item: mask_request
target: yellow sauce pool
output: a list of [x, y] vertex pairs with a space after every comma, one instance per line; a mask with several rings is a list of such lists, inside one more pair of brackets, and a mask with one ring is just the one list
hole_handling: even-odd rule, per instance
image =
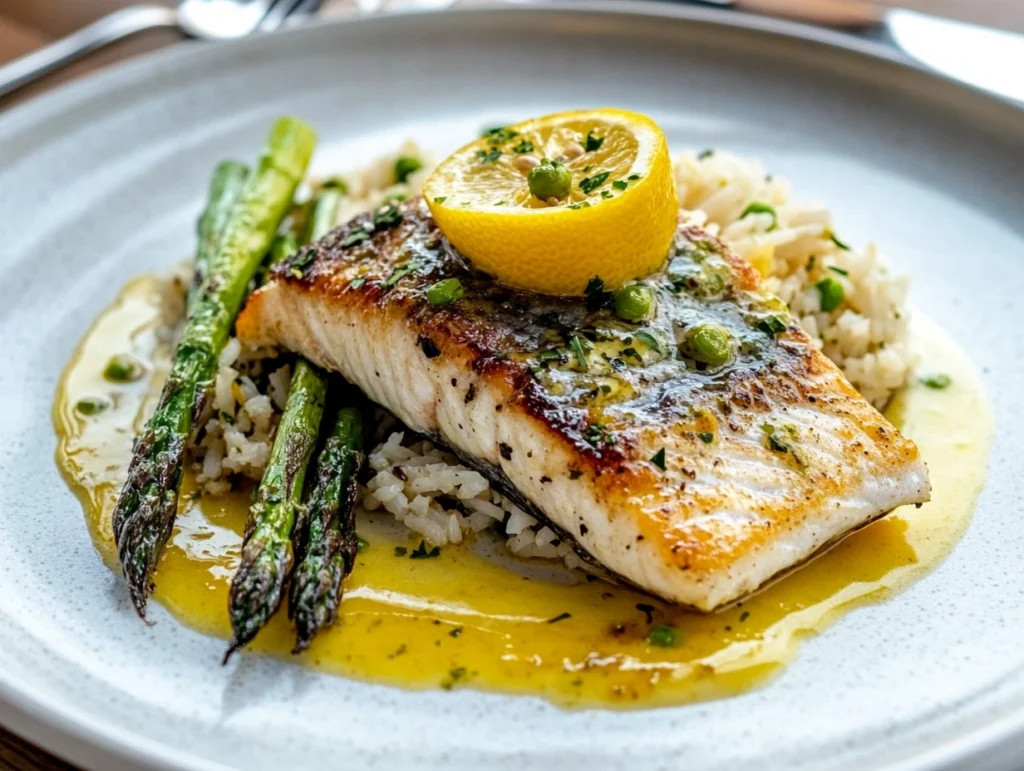
[[[984, 480], [992, 427], [991, 414], [978, 377], [964, 353], [934, 324], [915, 318], [912, 345], [920, 357], [919, 373], [949, 373], [953, 385], [940, 391], [914, 383], [894, 401], [888, 415], [917, 444], [931, 471], [933, 500], [918, 510], [909, 506], [847, 538], [829, 552], [740, 605], [710, 616], [683, 612], [629, 588], [571, 578], [562, 570], [510, 569], [479, 553], [489, 536], [477, 536], [476, 544], [445, 547], [436, 559], [414, 560], [396, 555], [395, 546], [415, 547], [420, 540], [397, 537], [389, 515], [362, 515], [358, 533], [369, 542], [347, 584], [338, 623], [295, 660], [328, 672], [413, 688], [464, 687], [540, 695], [565, 706], [650, 707], [731, 695], [764, 681], [795, 656], [801, 636], [823, 630], [840, 614], [862, 602], [883, 600], [928, 573], [953, 548], [967, 526]], [[87, 334], [63, 378], [53, 411], [59, 440], [57, 462], [83, 505], [95, 546], [110, 568], [117, 570], [110, 517], [137, 428], [153, 405], [168, 364], [168, 351], [154, 338], [160, 315], [160, 292], [151, 278], [132, 281]], [[249, 493], [195, 498], [192, 476], [186, 474], [176, 529], [157, 571], [155, 599], [183, 623], [206, 634], [228, 638], [227, 588], [237, 562]], [[150, 365], [150, 376], [128, 387], [109, 384], [101, 375], [110, 355], [129, 352]], [[282, 611], [258, 637], [253, 650], [289, 658], [294, 634]], [[673, 623], [681, 632], [678, 647], [660, 648], [646, 643], [649, 614], [655, 623]], [[74, 408], [81, 397], [106, 396], [114, 405], [99, 415], [84, 418]]]

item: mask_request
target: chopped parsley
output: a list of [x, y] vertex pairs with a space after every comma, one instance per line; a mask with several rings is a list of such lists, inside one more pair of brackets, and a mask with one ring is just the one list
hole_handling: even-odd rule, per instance
[[787, 325], [779, 315], [768, 315], [758, 320], [756, 324], [756, 328], [768, 335], [773, 337], [786, 330]]
[[845, 251], [850, 251], [851, 247], [837, 237], [834, 233], [830, 231], [829, 236], [830, 240], [839, 248]]
[[803, 452], [797, 445], [797, 432], [795, 426], [787, 425], [777, 428], [770, 424], [762, 424], [762, 430], [765, 435], [769, 449], [776, 452], [790, 454], [801, 468], [807, 468], [809, 464]]
[[712, 157], [715, 153], [714, 149], [709, 149], [703, 150], [696, 155], [697, 159], [702, 160]]
[[642, 341], [657, 353], [661, 353], [662, 351], [660, 344], [656, 338], [650, 333], [644, 330], [640, 330], [635, 333], [636, 338]]
[[487, 129], [483, 132], [481, 136], [487, 139], [490, 144], [498, 144], [506, 142], [518, 136], [518, 133], [505, 126], [500, 126]]
[[710, 432], [700, 432], [698, 435], [700, 439], [704, 442], [709, 444], [713, 442], [714, 438], [714, 433]]
[[588, 195], [603, 185], [609, 177], [610, 172], [601, 172], [590, 177], [586, 177], [581, 181], [579, 186], [582, 191]]
[[612, 305], [614, 301], [614, 295], [604, 290], [604, 281], [600, 278], [595, 276], [594, 278], [590, 279], [584, 291], [588, 311], [595, 312], [603, 308]]
[[585, 441], [595, 447], [607, 446], [611, 446], [615, 444], [617, 440], [615, 434], [609, 431], [602, 425], [598, 423], [593, 423], [588, 426], [583, 437]]
[[540, 352], [538, 355], [538, 360], [542, 363], [554, 361], [562, 364], [566, 359], [564, 352], [556, 349], [549, 349]]
[[[602, 199], [610, 199], [614, 196], [613, 195], [610, 191], [606, 190], [601, 191], [601, 193]], [[613, 185], [615, 184], [614, 182]]]
[[348, 235], [341, 244], [342, 247], [350, 247], [366, 241], [370, 239], [370, 232], [363, 227], [355, 227]]
[[919, 382], [929, 388], [940, 390], [948, 388], [952, 383], [952, 378], [946, 374], [938, 373], [940, 374], [933, 374], [920, 377]]
[[637, 181], [641, 179], [641, 175], [636, 173], [629, 175], [627, 178], [628, 181]]
[[383, 287], [392, 287], [400, 280], [421, 267], [422, 263], [415, 260], [411, 260], [406, 263], [395, 268], [388, 278], [382, 284]]
[[828, 269], [840, 275], [845, 276], [849, 276], [849, 271], [839, 267], [835, 266], [829, 266]]
[[427, 549], [425, 540], [421, 540], [420, 544], [415, 548], [409, 556], [410, 559], [425, 559], [438, 557], [441, 551], [439, 546], [435, 546], [429, 550]]
[[646, 637], [647, 642], [652, 646], [666, 648], [673, 648], [679, 646], [679, 632], [677, 628], [671, 625], [660, 624], [652, 627]]
[[586, 139], [581, 144], [586, 152], [590, 152], [598, 150], [606, 139], [603, 137], [595, 137], [592, 129], [587, 135]]
[[446, 679], [441, 682], [442, 689], [447, 690], [451, 690], [457, 682], [464, 678], [467, 674], [467, 670], [466, 667], [458, 666], [460, 667], [454, 667], [450, 670]]
[[665, 472], [666, 468], [666, 452], [663, 446], [655, 455], [650, 458], [650, 462]]
[[577, 363], [581, 370], [586, 371], [588, 370], [588, 364], [583, 344], [580, 337], [575, 334], [570, 340], [570, 347], [575, 355]]
[[403, 218], [400, 208], [394, 203], [389, 203], [387, 206], [383, 207], [373, 215], [373, 223], [375, 231], [380, 231], [388, 229], [400, 223]]
[[488, 151], [483, 149], [476, 151], [475, 155], [479, 158], [482, 165], [491, 164], [495, 162], [501, 157], [502, 153], [498, 148], [493, 148]]
[[448, 632], [450, 637], [456, 638], [461, 635], [463, 631], [463, 627], [457, 627]]
[[519, 154], [529, 153], [534, 151], [534, 145], [530, 140], [523, 138], [513, 148], [513, 152]]
[[349, 282], [349, 287], [353, 289], [357, 289], [364, 285], [366, 280], [364, 277], [358, 277]]
[[395, 160], [394, 171], [395, 179], [397, 183], [402, 183], [406, 182], [409, 176], [422, 168], [422, 162], [418, 157], [412, 156], [400, 156]]
[[769, 214], [771, 217], [771, 224], [768, 230], [774, 230], [777, 226], [777, 213], [774, 207], [769, 204], [761, 202], [752, 202], [742, 212], [739, 219], [742, 219], [751, 214]]
[[612, 186], [614, 189], [622, 191], [628, 189], [628, 182], [624, 180], [616, 180], [612, 182]]
[[447, 200], [447, 196], [437, 196], [433, 198], [434, 202], [439, 204], [442, 203]]

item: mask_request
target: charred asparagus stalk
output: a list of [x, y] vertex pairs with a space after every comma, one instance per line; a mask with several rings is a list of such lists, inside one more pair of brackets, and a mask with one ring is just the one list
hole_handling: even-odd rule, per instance
[[224, 659], [249, 642], [279, 607], [292, 563], [290, 538], [300, 506], [306, 471], [315, 447], [325, 404], [326, 378], [302, 358], [296, 364], [286, 405], [276, 435], [268, 464], [249, 515], [239, 568], [232, 582], [229, 599], [229, 609], [234, 635]]
[[358, 548], [358, 540], [355, 530], [355, 510], [356, 476], [364, 460], [361, 416], [357, 408], [341, 408], [337, 412], [330, 432], [317, 459], [316, 481], [299, 527], [297, 542], [299, 564], [293, 576], [289, 601], [289, 615], [295, 620], [297, 632], [296, 644], [293, 652], [299, 652], [308, 646], [319, 629], [333, 623], [340, 603], [342, 581], [353, 569]]
[[[292, 377], [284, 414], [277, 430], [270, 459], [249, 516], [240, 565], [231, 585], [229, 609], [234, 635], [225, 657], [225, 663], [233, 652], [250, 641], [279, 607], [292, 564], [291, 538], [297, 520], [302, 513], [301, 499], [305, 473], [319, 433], [327, 387], [327, 378], [307, 362], [299, 359]], [[325, 185], [314, 199], [302, 239], [306, 242], [319, 238], [333, 226], [342, 191], [334, 186]], [[271, 251], [270, 259], [274, 263], [291, 255], [297, 246], [292, 236], [278, 236]]]
[[191, 303], [185, 325], [158, 407], [135, 442], [128, 474], [113, 513], [114, 536], [132, 600], [139, 615], [144, 617], [151, 577], [176, 516], [185, 447], [206, 400], [216, 371], [217, 361], [245, 296], [245, 292], [289, 207], [296, 188], [304, 174], [315, 144], [315, 133], [304, 123], [294, 118], [282, 118], [275, 122], [255, 172], [249, 177], [230, 210], [220, 236], [211, 252], [205, 276]]
[[198, 246], [194, 262], [194, 275], [193, 284], [189, 292], [189, 304], [194, 299], [207, 274], [210, 261], [222, 234], [233, 206], [240, 194], [249, 175], [248, 167], [236, 161], [223, 161], [217, 167], [211, 180], [207, 206], [197, 222]]

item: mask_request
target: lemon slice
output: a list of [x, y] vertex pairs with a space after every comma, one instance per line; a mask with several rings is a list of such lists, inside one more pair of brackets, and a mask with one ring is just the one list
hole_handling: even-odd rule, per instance
[[[476, 267], [509, 285], [536, 292], [561, 295], [582, 295], [590, 279], [600, 278], [609, 289], [657, 270], [666, 259], [676, 227], [678, 207], [667, 142], [658, 125], [646, 115], [616, 109], [557, 113], [492, 131], [452, 154], [437, 167], [424, 184], [424, 196], [441, 231]], [[543, 199], [530, 192], [529, 171], [544, 160], [560, 161], [572, 176], [568, 192], [560, 197]]]

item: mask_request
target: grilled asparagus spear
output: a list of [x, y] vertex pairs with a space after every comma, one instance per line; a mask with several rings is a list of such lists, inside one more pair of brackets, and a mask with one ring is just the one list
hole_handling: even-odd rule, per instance
[[223, 161], [217, 167], [211, 180], [207, 206], [197, 222], [198, 246], [194, 262], [194, 280], [189, 292], [190, 305], [206, 277], [210, 261], [234, 204], [240, 194], [249, 175], [248, 167], [236, 161]]
[[[239, 569], [232, 582], [229, 609], [234, 635], [225, 658], [250, 641], [279, 607], [292, 564], [291, 537], [302, 511], [301, 498], [306, 469], [319, 433], [327, 387], [326, 377], [300, 358], [292, 377], [285, 411], [275, 437], [272, 453], [258, 491], [256, 502], [251, 508]], [[333, 227], [342, 193], [338, 186], [325, 184], [314, 199], [303, 234], [303, 243], [317, 239]], [[293, 236], [279, 236], [272, 247], [270, 257], [272, 263], [287, 257], [298, 247]]]
[[239, 568], [232, 582], [229, 599], [229, 610], [234, 635], [224, 659], [249, 642], [279, 607], [292, 563], [290, 538], [300, 505], [307, 466], [315, 448], [326, 397], [326, 378], [305, 360], [299, 359], [296, 363], [286, 404], [276, 435], [268, 464], [249, 515]]
[[355, 510], [356, 476], [364, 460], [361, 415], [357, 408], [341, 408], [337, 412], [330, 432], [317, 459], [316, 483], [309, 500], [297, 541], [300, 561], [293, 575], [289, 600], [289, 615], [295, 620], [297, 631], [296, 644], [293, 652], [299, 652], [308, 646], [319, 629], [333, 623], [340, 603], [342, 581], [353, 569], [358, 549], [358, 540], [355, 530]]
[[157, 409], [134, 444], [128, 476], [113, 512], [114, 537], [132, 600], [139, 615], [143, 617], [153, 571], [176, 517], [185, 447], [203, 407], [216, 372], [217, 361], [244, 298], [245, 292], [289, 207], [296, 188], [304, 174], [315, 145], [315, 133], [304, 123], [292, 117], [276, 120], [259, 163], [232, 206], [221, 235], [211, 253], [206, 273], [195, 295]]

